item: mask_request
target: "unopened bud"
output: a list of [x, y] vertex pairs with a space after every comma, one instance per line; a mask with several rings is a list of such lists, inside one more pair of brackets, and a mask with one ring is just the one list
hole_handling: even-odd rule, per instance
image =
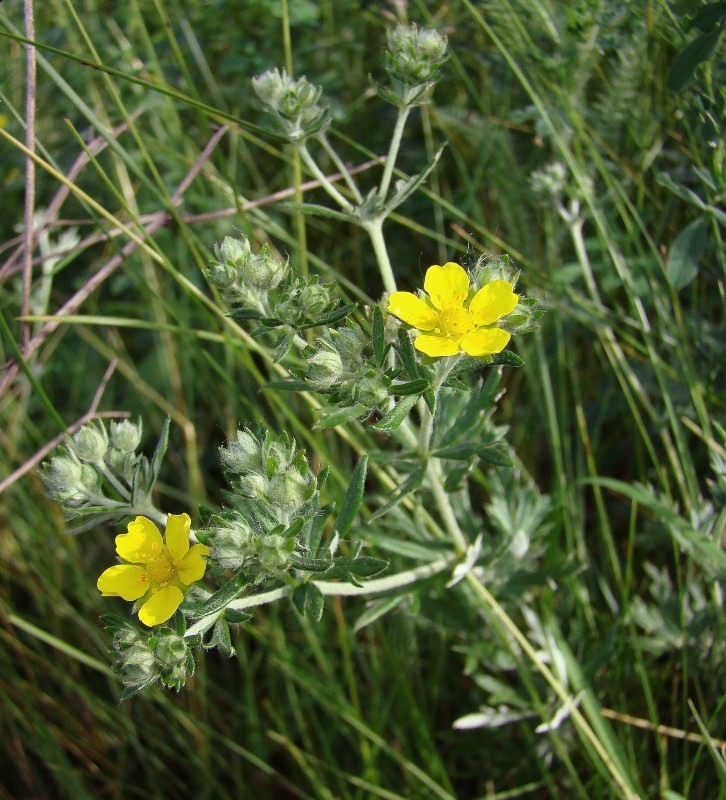
[[128, 420], [123, 420], [119, 422], [111, 422], [110, 427], [110, 437], [112, 445], [124, 454], [132, 453], [136, 450], [140, 443], [142, 434], [142, 423], [140, 419], [136, 424]]
[[103, 425], [91, 423], [83, 426], [72, 438], [68, 444], [69, 449], [71, 449], [78, 458], [89, 463], [97, 463], [102, 461], [108, 448], [108, 436]]

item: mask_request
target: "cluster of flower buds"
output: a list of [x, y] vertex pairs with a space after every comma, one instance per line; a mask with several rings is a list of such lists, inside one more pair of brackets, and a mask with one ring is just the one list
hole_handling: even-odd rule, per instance
[[[83, 517], [86, 521], [68, 531], [78, 533], [104, 520], [121, 519], [126, 515], [142, 512], [157, 476], [155, 470], [143, 454], [137, 452], [142, 436], [142, 423], [125, 420], [111, 422], [108, 431], [100, 420], [85, 425], [65, 442], [65, 449], [41, 466], [40, 474], [49, 496], [61, 504], [69, 518]], [[165, 446], [168, 426], [162, 437]]]
[[268, 300], [269, 292], [279, 286], [288, 274], [289, 268], [288, 261], [275, 257], [269, 245], [265, 243], [257, 254], [253, 252], [248, 239], [244, 236], [240, 239], [226, 236], [221, 245], [214, 245], [215, 260], [210, 266], [207, 272], [210, 282], [221, 291], [223, 299], [230, 305], [242, 305], [259, 310], [264, 315], [271, 315]]
[[252, 79], [252, 85], [265, 110], [274, 117], [279, 127], [290, 142], [298, 142], [324, 130], [330, 124], [330, 115], [328, 107], [320, 104], [322, 88], [310, 83], [304, 76], [298, 79], [291, 78], [285, 70], [272, 69]]
[[389, 31], [387, 35], [386, 69], [390, 76], [391, 86], [376, 85], [377, 90], [389, 102], [402, 107], [411, 107], [425, 104], [430, 101], [433, 88], [440, 76], [439, 68], [447, 58], [447, 37], [432, 29], [419, 29], [415, 24], [407, 25], [402, 24]]
[[357, 325], [350, 323], [340, 329], [326, 328], [322, 336], [315, 341], [313, 353], [307, 357], [306, 381], [312, 390], [327, 395], [333, 403], [348, 406], [359, 404], [365, 408], [363, 414], [368, 415], [383, 407], [389, 399], [391, 382], [381, 367], [376, 366], [372, 358], [371, 339]]
[[271, 511], [276, 524], [288, 525], [303, 512], [304, 507], [316, 492], [317, 480], [307, 462], [304, 452], [296, 448], [296, 444], [284, 432], [277, 437], [263, 429], [255, 432], [245, 429], [237, 432], [236, 438], [220, 449], [222, 465], [233, 477], [233, 486], [245, 497], [259, 500]]
[[113, 636], [111, 647], [116, 660], [116, 668], [122, 676], [126, 689], [124, 695], [128, 697], [158, 680], [165, 686], [179, 691], [186, 683], [187, 675], [194, 673], [195, 663], [188, 641], [170, 628], [159, 628], [152, 630], [142, 630], [122, 619], [106, 615], [107, 629]]
[[98, 474], [94, 468], [88, 464], [83, 464], [70, 449], [67, 455], [53, 457], [43, 468], [40, 473], [47, 490], [48, 496], [67, 508], [78, 508], [92, 501], [100, 492], [100, 482]]
[[142, 427], [141, 422], [136, 423], [125, 420], [110, 424], [110, 437], [103, 424], [97, 421], [86, 424], [66, 441], [66, 452], [62, 455], [54, 457], [40, 471], [50, 497], [69, 509], [77, 509], [87, 505], [92, 506], [104, 499], [102, 484], [107, 467], [111, 467], [130, 482], [138, 457], [135, 452], [141, 440]]
[[220, 569], [244, 572], [247, 578], [257, 581], [280, 575], [292, 567], [297, 553], [302, 550], [300, 539], [303, 528], [319, 508], [318, 495], [318, 480], [308, 465], [305, 455], [285, 433], [276, 436], [261, 427], [254, 432], [246, 428], [238, 431], [235, 438], [220, 449], [221, 462], [230, 479], [235, 507], [227, 509], [212, 518], [206, 529], [197, 534], [212, 549], [210, 561]]

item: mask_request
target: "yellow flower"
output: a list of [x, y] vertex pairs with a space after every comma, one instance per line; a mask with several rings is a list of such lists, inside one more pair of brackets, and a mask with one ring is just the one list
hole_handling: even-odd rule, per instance
[[460, 265], [448, 261], [444, 266], [434, 265], [427, 270], [423, 287], [429, 298], [423, 299], [409, 292], [393, 292], [389, 300], [388, 311], [406, 323], [421, 331], [414, 342], [416, 349], [431, 357], [450, 356], [463, 352], [471, 356], [478, 357], [501, 352], [510, 340], [510, 333], [496, 326], [497, 321], [512, 312], [518, 304], [519, 296], [514, 293], [512, 284], [503, 280], [494, 280], [482, 287], [469, 299], [469, 275]]
[[116, 550], [124, 563], [105, 570], [98, 579], [97, 586], [103, 596], [119, 596], [128, 601], [140, 601], [139, 620], [149, 627], [166, 622], [178, 608], [191, 585], [203, 577], [206, 566], [203, 556], [209, 553], [209, 548], [201, 544], [189, 546], [190, 518], [187, 514], [168, 514], [164, 541], [158, 527], [146, 517], [140, 516], [128, 524], [127, 533], [116, 536]]

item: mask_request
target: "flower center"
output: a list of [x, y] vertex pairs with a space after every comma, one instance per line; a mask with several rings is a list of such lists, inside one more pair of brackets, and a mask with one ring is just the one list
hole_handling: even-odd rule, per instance
[[451, 308], [442, 310], [439, 314], [439, 323], [438, 327], [442, 335], [454, 339], [458, 339], [471, 331], [472, 326], [468, 311], [463, 308]]
[[166, 548], [163, 548], [162, 553], [158, 556], [150, 560], [145, 566], [147, 572], [151, 581], [160, 584], [166, 584], [177, 573], [170, 554]]

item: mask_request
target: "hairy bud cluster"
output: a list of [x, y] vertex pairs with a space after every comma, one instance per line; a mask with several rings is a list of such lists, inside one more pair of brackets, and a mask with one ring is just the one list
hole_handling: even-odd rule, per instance
[[387, 33], [386, 69], [390, 75], [391, 87], [376, 86], [386, 100], [400, 106], [410, 106], [422, 105], [429, 102], [433, 88], [440, 75], [439, 68], [447, 58], [447, 37], [432, 29], [419, 29], [415, 24], [398, 26]]
[[383, 407], [389, 397], [390, 381], [371, 361], [370, 340], [358, 326], [350, 324], [340, 329], [326, 329], [323, 336], [315, 341], [313, 353], [307, 357], [306, 381], [314, 391], [330, 395], [332, 400], [343, 405], [352, 405], [358, 403], [364, 405], [369, 413]]
[[[85, 425], [72, 436], [67, 437], [64, 448], [40, 467], [40, 475], [46, 487], [48, 495], [62, 505], [69, 518], [84, 516], [88, 521], [86, 527], [91, 526], [94, 518], [88, 516], [88, 509], [93, 509], [98, 514], [107, 516], [110, 511], [120, 517], [133, 511], [132, 497], [141, 505], [151, 489], [149, 462], [137, 452], [142, 436], [142, 423], [125, 420], [111, 422], [108, 431], [101, 421], [96, 420]], [[74, 532], [80, 532], [80, 528], [74, 528]]]
[[215, 528], [209, 532], [206, 540], [211, 549], [210, 560], [223, 569], [237, 572], [244, 569], [249, 577], [259, 580], [279, 576], [291, 567], [293, 554], [298, 546], [296, 537], [272, 532], [264, 533], [253, 528], [239, 513], [232, 516], [228, 514], [226, 519], [219, 519]]
[[291, 78], [285, 70], [274, 69], [252, 78], [253, 88], [264, 107], [276, 120], [279, 126], [289, 140], [293, 142], [303, 140], [309, 136], [322, 131], [330, 122], [329, 107], [319, 104], [322, 94], [322, 88], [310, 83], [304, 76], [298, 79]]
[[195, 665], [192, 653], [186, 640], [169, 628], [145, 631], [126, 623], [115, 631], [112, 642], [112, 648], [116, 658], [117, 669], [122, 674], [124, 683], [131, 689], [144, 687], [158, 680], [165, 686], [179, 690], [185, 685], [188, 673], [193, 674]]
[[225, 301], [230, 304], [239, 304], [254, 308], [265, 314], [271, 313], [267, 300], [268, 293], [280, 285], [287, 275], [289, 268], [288, 261], [276, 258], [268, 244], [262, 246], [258, 254], [254, 253], [247, 237], [240, 238], [226, 237], [221, 245], [214, 245], [216, 261], [212, 262], [207, 272], [210, 282], [220, 290]]
[[68, 455], [54, 457], [42, 467], [40, 474], [49, 496], [61, 504], [70, 508], [77, 508], [82, 506], [97, 495], [100, 490], [100, 480], [98, 474], [94, 468], [88, 464], [82, 464], [71, 450]]
[[233, 484], [244, 496], [264, 503], [273, 514], [276, 521], [282, 524], [289, 524], [313, 495], [317, 487], [316, 479], [309, 466], [303, 452], [297, 450], [294, 440], [290, 441], [285, 433], [276, 438], [268, 431], [253, 433], [248, 428], [237, 432], [236, 439], [219, 449], [224, 468], [235, 476]]

